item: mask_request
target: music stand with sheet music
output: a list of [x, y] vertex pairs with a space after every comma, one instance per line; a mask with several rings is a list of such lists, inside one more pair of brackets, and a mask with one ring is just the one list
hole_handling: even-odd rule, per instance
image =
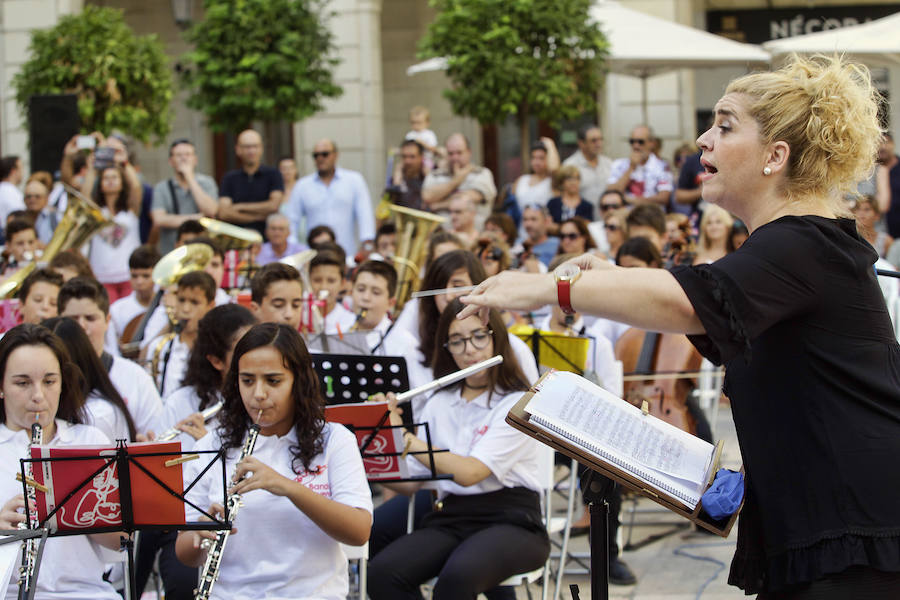
[[[2, 533], [9, 535], [0, 540], [0, 544], [19, 542], [25, 539], [41, 537], [32, 582], [26, 598], [33, 599], [45, 542], [48, 537], [114, 532], [125, 532], [121, 547], [127, 552], [126, 595], [130, 600], [136, 600], [133, 533], [142, 530], [231, 530], [232, 524], [211, 514], [186, 498], [186, 494], [216, 463], [220, 463], [223, 486], [223, 505], [227, 505], [227, 487], [225, 471], [224, 452], [220, 450], [181, 452], [179, 442], [140, 444], [138, 449], [130, 451], [124, 440], [119, 439], [115, 447], [32, 447], [32, 458], [19, 459], [24, 492], [29, 484], [36, 488], [39, 528]], [[169, 473], [164, 470], [198, 458], [202, 454], [215, 455], [190, 483], [185, 487], [180, 468]], [[186, 503], [211, 520], [207, 521], [185, 522], [183, 507]], [[85, 498], [96, 497], [95, 511], [79, 512]], [[174, 505], [179, 506], [181, 517], [166, 522], [165, 517], [175, 516]], [[26, 478], [28, 462], [32, 465], [33, 478]], [[79, 462], [85, 465], [80, 471], [73, 466]], [[98, 506], [106, 513], [101, 517]]]

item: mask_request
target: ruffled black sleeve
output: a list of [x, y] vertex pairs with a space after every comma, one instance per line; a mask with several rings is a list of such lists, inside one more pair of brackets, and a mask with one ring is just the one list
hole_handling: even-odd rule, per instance
[[749, 362], [751, 345], [754, 339], [774, 324], [809, 311], [817, 303], [817, 292], [822, 289], [823, 266], [818, 262], [823, 235], [816, 227], [799, 219], [787, 218], [769, 224], [757, 230], [739, 250], [712, 264], [689, 267], [674, 267], [671, 271], [687, 295], [706, 331], [704, 335], [689, 336], [690, 340], [705, 357], [715, 364], [721, 364], [741, 355]]

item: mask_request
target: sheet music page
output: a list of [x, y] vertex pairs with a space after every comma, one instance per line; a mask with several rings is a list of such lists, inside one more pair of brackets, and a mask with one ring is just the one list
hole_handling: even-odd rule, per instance
[[571, 373], [559, 372], [546, 379], [526, 407], [527, 413], [540, 415], [554, 424], [562, 424], [601, 447], [615, 452], [618, 456], [663, 474], [695, 484], [705, 484], [708, 467], [714, 451], [714, 446], [655, 417], [643, 415], [639, 409], [586, 380]]

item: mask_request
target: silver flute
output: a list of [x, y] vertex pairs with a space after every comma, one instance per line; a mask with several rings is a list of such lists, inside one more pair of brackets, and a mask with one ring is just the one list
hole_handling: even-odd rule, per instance
[[[23, 542], [21, 565], [19, 570], [18, 589], [18, 600], [26, 599], [31, 589], [36, 583], [33, 578], [40, 541], [40, 538], [29, 538]], [[30, 529], [38, 527], [38, 516], [36, 510], [36, 490], [29, 480], [33, 480], [33, 463], [27, 461], [25, 469], [26, 480], [25, 484], [26, 496], [26, 505], [25, 510], [26, 522], [19, 524], [18, 529]], [[36, 421], [31, 427], [31, 434], [27, 459], [31, 457], [30, 452], [31, 447], [42, 444], [43, 437], [42, 426]]]
[[401, 402], [436, 389], [442, 388], [481, 371], [502, 363], [503, 359], [503, 355], [497, 355], [490, 358], [442, 377], [429, 383], [414, 388], [396, 395], [396, 401]]
[[[223, 402], [219, 400], [219, 402], [205, 409], [201, 414], [203, 417], [205, 423], [214, 417], [223, 407]], [[169, 441], [176, 438], [182, 431], [174, 427], [173, 427], [156, 438], [156, 441]]]
[[[215, 532], [215, 540], [205, 540], [204, 543], [209, 542], [208, 546], [202, 546], [207, 548], [207, 555], [200, 576], [198, 587], [195, 593], [195, 600], [208, 600], [214, 585], [218, 577], [221, 560], [225, 545], [231, 530], [220, 530]], [[239, 463], [245, 458], [253, 453], [260, 430], [259, 425], [255, 423], [250, 426], [247, 438], [243, 446], [237, 462]], [[225, 522], [233, 523], [237, 515], [241, 502], [240, 494], [230, 494], [227, 498], [225, 510]], [[231, 480], [230, 487], [241, 481], [233, 475]]]

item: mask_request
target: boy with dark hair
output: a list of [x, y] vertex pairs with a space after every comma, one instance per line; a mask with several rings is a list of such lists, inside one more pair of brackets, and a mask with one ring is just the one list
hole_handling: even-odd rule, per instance
[[206, 229], [199, 221], [192, 219], [185, 221], [176, 228], [176, 238], [174, 246], [177, 248], [188, 243], [192, 243], [195, 238], [206, 235]]
[[262, 267], [254, 277], [251, 283], [251, 310], [261, 323], [269, 322], [284, 323], [299, 331], [303, 310], [303, 290], [300, 274], [295, 268], [289, 265], [277, 262], [273, 262]]
[[[225, 290], [220, 287], [225, 272], [224, 261], [224, 253], [219, 244], [210, 238], [201, 236], [191, 239], [189, 243], [194, 244], [205, 244], [213, 250], [213, 256], [203, 269], [207, 273], [213, 278], [216, 289], [215, 301], [217, 306], [232, 302], [232, 298]], [[161, 333], [169, 323], [169, 319], [166, 313], [165, 305], [173, 306], [175, 302], [174, 296], [168, 291], [160, 304], [151, 316], [146, 326], [144, 336], [140, 344], [141, 352], [149, 346], [150, 341]]]
[[356, 321], [356, 315], [342, 306], [338, 300], [344, 281], [346, 263], [338, 253], [332, 250], [324, 249], [319, 249], [316, 256], [311, 260], [309, 265], [310, 281], [314, 297], [319, 298], [325, 291], [324, 328], [324, 334], [336, 334], [348, 331]]
[[26, 264], [34, 260], [34, 253], [37, 243], [37, 235], [33, 222], [26, 218], [14, 218], [8, 224], [6, 230], [6, 250], [8, 256], [3, 273], [4, 277], [9, 276]]
[[391, 260], [396, 250], [396, 227], [394, 223], [389, 222], [381, 225], [376, 232], [374, 243], [375, 253], [368, 257], [373, 260]]
[[152, 277], [152, 271], [160, 257], [154, 246], [144, 245], [134, 249], [129, 258], [130, 281], [132, 290], [130, 294], [114, 302], [110, 307], [110, 336], [119, 344], [126, 328], [132, 321], [145, 313], [154, 297], [155, 286]]
[[150, 343], [147, 357], [151, 362], [159, 391], [163, 399], [180, 387], [187, 365], [189, 355], [197, 336], [199, 321], [210, 310], [215, 307], [216, 287], [213, 277], [203, 271], [192, 271], [182, 276], [177, 283], [175, 315], [177, 324], [174, 332], [162, 334]]
[[396, 302], [395, 294], [397, 290], [398, 278], [395, 269], [385, 261], [369, 260], [359, 266], [353, 276], [351, 295], [356, 313], [355, 330], [373, 332], [367, 339], [369, 350], [374, 354], [394, 356], [405, 356], [410, 350], [418, 346], [418, 342], [412, 334], [401, 328], [394, 329], [389, 314]]
[[57, 316], [57, 298], [64, 281], [61, 275], [47, 268], [41, 268], [35, 270], [25, 278], [18, 292], [17, 297], [20, 302], [19, 312], [22, 317], [23, 323], [38, 324], [43, 320]]
[[84, 330], [105, 367], [113, 384], [124, 400], [131, 415], [138, 433], [144, 435], [153, 432], [161, 432], [164, 413], [161, 401], [150, 376], [137, 363], [105, 351], [104, 346], [109, 319], [109, 296], [103, 285], [91, 278], [75, 277], [67, 282], [61, 287], [58, 298], [59, 315], [75, 320]]
[[664, 244], [666, 229], [665, 214], [660, 206], [655, 204], [642, 204], [631, 209], [626, 219], [627, 232], [628, 238], [637, 237], [645, 237], [651, 241], [661, 253]]

